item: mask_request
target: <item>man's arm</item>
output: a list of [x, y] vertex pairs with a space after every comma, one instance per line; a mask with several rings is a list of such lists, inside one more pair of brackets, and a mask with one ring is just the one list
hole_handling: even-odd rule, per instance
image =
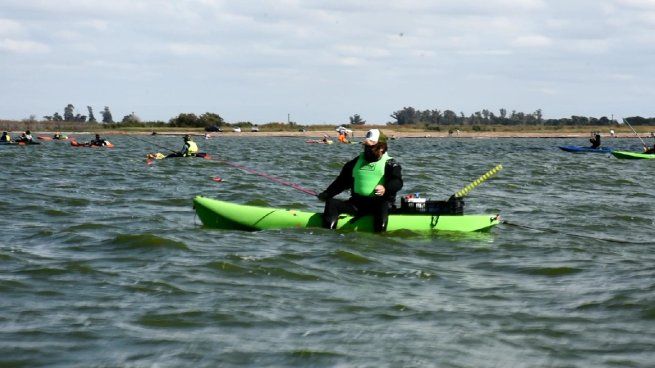
[[358, 159], [357, 157], [345, 164], [337, 178], [331, 183], [325, 191], [319, 194], [319, 199], [324, 200], [335, 196], [348, 189], [352, 189], [353, 183], [352, 171], [354, 166]]
[[385, 168], [385, 198], [394, 198], [396, 194], [403, 186], [402, 173], [401, 166], [395, 160], [391, 159], [387, 161]]

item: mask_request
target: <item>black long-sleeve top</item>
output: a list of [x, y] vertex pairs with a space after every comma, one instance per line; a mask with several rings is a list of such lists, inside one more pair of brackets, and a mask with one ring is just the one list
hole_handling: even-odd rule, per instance
[[[384, 181], [385, 193], [382, 197], [388, 201], [394, 202], [396, 194], [403, 186], [401, 167], [394, 159], [388, 159], [385, 165]], [[356, 196], [352, 191], [354, 186], [353, 169], [359, 158], [359, 155], [345, 164], [337, 178], [332, 182], [324, 192], [328, 198], [331, 198], [346, 190], [351, 190], [351, 195]]]

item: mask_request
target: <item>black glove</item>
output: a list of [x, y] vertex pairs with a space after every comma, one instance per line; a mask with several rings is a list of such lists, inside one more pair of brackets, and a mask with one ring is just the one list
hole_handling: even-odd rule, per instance
[[325, 191], [320, 193], [317, 196], [317, 198], [321, 201], [326, 201], [328, 198], [328, 196], [326, 192]]

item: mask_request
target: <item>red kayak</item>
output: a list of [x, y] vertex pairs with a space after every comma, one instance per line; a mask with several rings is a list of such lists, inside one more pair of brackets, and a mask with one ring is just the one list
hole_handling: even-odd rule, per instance
[[76, 147], [84, 147], [103, 148], [113, 148], [114, 146], [111, 142], [107, 141], [105, 141], [105, 145], [100, 146], [98, 145], [92, 145], [92, 144], [88, 142], [84, 143], [79, 143], [75, 140], [71, 140], [71, 146]]

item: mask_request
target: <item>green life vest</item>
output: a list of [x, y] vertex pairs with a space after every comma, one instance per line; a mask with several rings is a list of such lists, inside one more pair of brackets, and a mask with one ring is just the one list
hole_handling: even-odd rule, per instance
[[188, 147], [185, 156], [188, 156], [197, 154], [199, 149], [196, 143], [192, 141], [188, 141], [185, 143]]
[[385, 152], [379, 161], [369, 163], [364, 160], [364, 153], [360, 154], [359, 158], [354, 167], [352, 173], [354, 181], [353, 189], [354, 193], [363, 196], [375, 196], [375, 186], [384, 184], [384, 176], [386, 163], [391, 157]]

